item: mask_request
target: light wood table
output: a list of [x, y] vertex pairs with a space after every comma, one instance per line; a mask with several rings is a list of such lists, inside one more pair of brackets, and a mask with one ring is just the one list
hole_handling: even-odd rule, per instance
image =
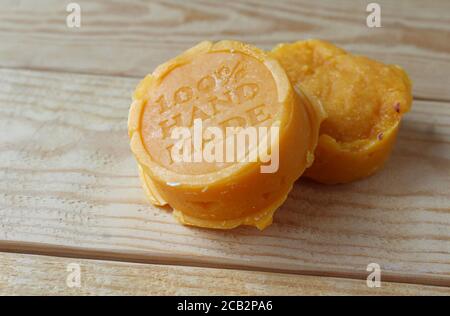
[[[106, 1], [78, 0], [82, 10], [81, 29], [66, 27], [66, 0], [24, 1], [2, 0], [0, 13], [0, 294], [368, 294], [450, 294], [450, 28], [450, 1], [378, 1], [382, 9], [382, 28], [366, 27], [366, 1]], [[351, 51], [403, 66], [413, 78], [415, 99], [412, 112], [406, 115], [394, 153], [385, 168], [373, 177], [347, 185], [323, 186], [303, 179], [297, 182], [287, 201], [276, 214], [273, 225], [262, 232], [248, 226], [224, 232], [186, 227], [176, 223], [169, 208], [156, 208], [147, 203], [140, 186], [135, 162], [129, 149], [126, 125], [131, 92], [140, 79], [157, 65], [202, 40], [231, 39], [249, 42], [267, 50], [277, 43], [312, 38], [329, 40]], [[367, 264], [379, 263], [382, 270], [382, 287], [373, 289], [366, 286]], [[81, 287], [67, 287], [68, 268], [73, 262], [81, 268]]]

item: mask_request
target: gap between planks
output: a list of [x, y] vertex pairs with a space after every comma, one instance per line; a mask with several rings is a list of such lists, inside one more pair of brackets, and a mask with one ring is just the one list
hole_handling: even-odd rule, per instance
[[[0, 252], [17, 254], [79, 259], [84, 260], [100, 260], [130, 263], [153, 264], [161, 265], [232, 270], [236, 270], [258, 272], [277, 273], [281, 274], [323, 277], [329, 277], [339, 279], [366, 280], [370, 272], [365, 273], [361, 271], [353, 271], [342, 269], [336, 269], [335, 267], [316, 269], [312, 266], [308, 267], [306, 265], [303, 271], [297, 267], [290, 269], [265, 268], [257, 266], [242, 265], [234, 263], [223, 263], [223, 259], [211, 260], [207, 261], [203, 260], [192, 259], [188, 262], [182, 257], [165, 253], [146, 252], [138, 253], [114, 251], [95, 250], [87, 248], [77, 247], [68, 247], [49, 244], [24, 242], [20, 242], [0, 241]], [[382, 271], [381, 277], [383, 281], [398, 283], [443, 287], [450, 288], [450, 278], [443, 278], [439, 276], [423, 276], [405, 273], [403, 274], [387, 272]]]
[[[70, 70], [66, 70], [50, 68], [42, 67], [28, 67], [0, 66], [0, 70], [9, 70], [26, 71], [30, 71], [39, 73], [58, 74], [64, 74], [71, 75], [69, 74], [91, 76], [111, 78], [137, 79], [141, 80], [145, 77], [136, 75], [121, 73], [113, 74], [115, 73], [101, 73], [89, 72]], [[450, 98], [428, 97], [417, 96], [413, 95], [413, 99], [417, 101], [445, 102], [450, 102]], [[414, 88], [413, 91], [414, 94]]]
[[[380, 288], [369, 288], [363, 280], [340, 279], [336, 278], [293, 275], [275, 273], [192, 267], [129, 263], [80, 259], [75, 260], [57, 257], [16, 254], [0, 253], [0, 264], [3, 268], [0, 274], [0, 295], [222, 295], [263, 295], [267, 296], [276, 295], [450, 295], [450, 289], [446, 288], [411, 284], [403, 284], [387, 282], [382, 280]], [[78, 285], [69, 287], [68, 281], [74, 281], [72, 277], [77, 268], [80, 276]]]

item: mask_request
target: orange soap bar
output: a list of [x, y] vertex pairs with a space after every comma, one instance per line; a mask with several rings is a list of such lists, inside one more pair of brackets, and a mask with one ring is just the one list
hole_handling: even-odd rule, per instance
[[169, 204], [174, 210], [175, 217], [183, 224], [212, 228], [231, 228], [241, 225], [251, 225], [262, 229], [271, 224], [274, 212], [285, 200], [294, 182], [311, 163], [318, 138], [319, 126], [323, 118], [323, 109], [299, 90], [295, 92], [285, 72], [278, 62], [257, 48], [236, 41], [222, 41], [217, 43], [203, 42], [158, 67], [154, 72], [143, 79], [136, 89], [130, 109], [128, 127], [132, 151], [136, 157], [144, 190], [150, 202], [156, 205]]
[[292, 84], [299, 87], [318, 99], [324, 107], [327, 117], [321, 125], [319, 141], [315, 153], [316, 158], [312, 166], [304, 174], [318, 182], [330, 184], [348, 182], [366, 177], [380, 169], [388, 157], [395, 141], [402, 115], [410, 110], [412, 99], [410, 80], [407, 75], [399, 66], [383, 64], [365, 57], [352, 55], [329, 43], [318, 40], [309, 40], [288, 44], [280, 44], [273, 49], [270, 55], [278, 60], [286, 71]]

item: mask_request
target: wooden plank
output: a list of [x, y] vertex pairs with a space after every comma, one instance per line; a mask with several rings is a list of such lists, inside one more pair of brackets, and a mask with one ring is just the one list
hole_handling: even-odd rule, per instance
[[126, 260], [255, 269], [365, 278], [367, 264], [374, 262], [381, 265], [386, 280], [429, 284], [450, 285], [450, 109], [449, 103], [415, 101], [412, 112], [406, 116], [394, 153], [384, 170], [365, 180], [346, 185], [324, 186], [302, 179], [296, 184], [287, 201], [276, 214], [274, 224], [263, 232], [245, 226], [228, 232], [186, 227], [176, 223], [168, 208], [153, 207], [146, 202], [138, 180], [136, 165], [129, 149], [126, 127], [130, 93], [139, 80], [113, 77], [54, 73], [2, 69], [0, 73], [0, 239], [0, 250], [58, 254], [68, 253]]
[[450, 2], [445, 0], [423, 2], [422, 0], [404, 0], [400, 1], [380, 0], [382, 19], [382, 28], [368, 28], [366, 24], [366, 6], [372, 0], [312, 1], [307, 0], [293, 1], [248, 0], [244, 1], [142, 1], [135, 0], [103, 1], [79, 0], [82, 11], [81, 29], [71, 29], [66, 26], [66, 2], [55, 0], [37, 1], [31, 0], [17, 1], [2, 1], [0, 16], [0, 66], [142, 77], [160, 63], [203, 40], [236, 39], [246, 41], [267, 49], [278, 43], [310, 38], [320, 38], [332, 41], [355, 53], [365, 54], [383, 61], [402, 65], [410, 74], [414, 83], [414, 92], [417, 97], [438, 100], [450, 100], [450, 40], [450, 16], [444, 12], [450, 12]]
[[[287, 274], [221, 269], [115, 262], [16, 254], [0, 253], [0, 295], [450, 295], [450, 288], [382, 282], [380, 288], [369, 288], [364, 280], [355, 280], [338, 278], [306, 276]], [[80, 270], [79, 284], [77, 278], [72, 277]]]

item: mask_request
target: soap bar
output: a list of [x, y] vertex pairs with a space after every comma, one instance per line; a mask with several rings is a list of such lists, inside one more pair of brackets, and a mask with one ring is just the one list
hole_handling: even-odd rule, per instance
[[[128, 127], [131, 149], [137, 159], [140, 176], [145, 192], [150, 202], [156, 205], [168, 204], [174, 209], [173, 214], [181, 223], [196, 226], [227, 229], [242, 225], [250, 225], [262, 229], [271, 224], [274, 212], [285, 200], [295, 181], [312, 162], [314, 152], [318, 139], [319, 126], [324, 116], [322, 107], [300, 88], [295, 91], [283, 69], [276, 60], [257, 48], [235, 41], [221, 41], [216, 43], [203, 42], [163, 64], [141, 81], [134, 93], [129, 115]], [[234, 137], [244, 132], [245, 138]]]
[[383, 64], [365, 57], [353, 55], [329, 43], [318, 40], [308, 40], [289, 44], [280, 44], [273, 49], [270, 55], [278, 60], [286, 70], [291, 82], [319, 100], [327, 113], [327, 117], [321, 125], [319, 141], [316, 151], [314, 164], [305, 172], [305, 176], [325, 184], [344, 183], [367, 177], [381, 168], [388, 157], [395, 141], [402, 115], [410, 109], [412, 101], [411, 84], [407, 75], [399, 66]]

